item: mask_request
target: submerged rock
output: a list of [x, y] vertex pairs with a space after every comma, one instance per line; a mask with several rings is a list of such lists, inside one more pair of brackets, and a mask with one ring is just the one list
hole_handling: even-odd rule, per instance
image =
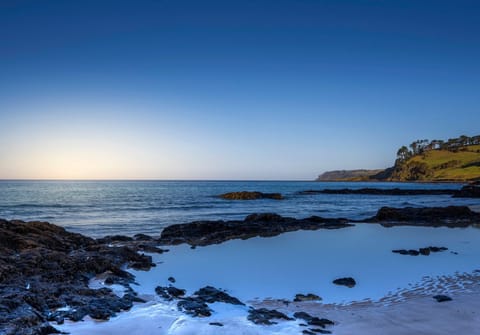
[[185, 243], [202, 246], [220, 243], [233, 239], [246, 239], [259, 236], [264, 237], [275, 236], [286, 232], [299, 230], [336, 229], [354, 226], [345, 219], [333, 219], [314, 216], [303, 219], [298, 219], [287, 217], [283, 217], [273, 213], [262, 213], [248, 215], [243, 221], [199, 221], [186, 224], [177, 224], [166, 227], [162, 232], [159, 243], [164, 244], [176, 244]]
[[346, 278], [341, 278], [333, 280], [333, 283], [337, 285], [346, 286], [350, 288], [352, 288], [356, 285], [356, 281], [353, 278], [349, 277], [344, 277]]
[[445, 207], [423, 207], [419, 208], [409, 207], [402, 208], [382, 207], [373, 218], [362, 220], [362, 222], [375, 222], [387, 227], [403, 225], [422, 226], [430, 226], [465, 227], [480, 222], [480, 213], [471, 211], [469, 207], [465, 206], [449, 206]]
[[279, 193], [266, 193], [258, 192], [242, 191], [240, 192], [233, 192], [222, 194], [219, 197], [223, 199], [230, 200], [247, 200], [268, 199], [281, 200], [285, 198]]

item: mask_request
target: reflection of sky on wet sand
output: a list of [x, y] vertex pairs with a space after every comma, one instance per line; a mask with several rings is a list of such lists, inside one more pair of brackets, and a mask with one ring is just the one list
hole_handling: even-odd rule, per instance
[[[425, 277], [473, 271], [479, 267], [480, 246], [477, 242], [480, 238], [480, 230], [472, 228], [461, 229], [408, 227], [385, 228], [378, 225], [360, 224], [355, 227], [337, 230], [300, 231], [285, 234], [272, 238], [255, 238], [247, 240], [234, 240], [222, 244], [192, 249], [186, 245], [170, 247], [170, 252], [154, 256], [157, 267], [148, 272], [134, 272], [141, 286], [134, 289], [151, 294], [156, 286], [169, 284], [167, 278], [171, 276], [176, 278], [175, 286], [186, 289], [190, 293], [205, 285], [210, 285], [228, 290], [231, 294], [245, 301], [257, 298], [275, 298], [292, 299], [298, 293], [315, 293], [322, 297], [324, 303], [345, 303], [371, 298], [375, 300], [420, 281]], [[448, 246], [448, 251], [422, 256], [406, 256], [392, 253], [391, 249], [416, 249], [428, 246]], [[352, 289], [331, 284], [333, 279], [350, 276], [358, 282]]]

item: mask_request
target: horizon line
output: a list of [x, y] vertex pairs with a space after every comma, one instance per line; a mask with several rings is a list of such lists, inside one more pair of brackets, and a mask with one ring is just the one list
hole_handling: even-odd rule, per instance
[[87, 179], [77, 178], [0, 178], [0, 182], [9, 181], [161, 181], [184, 182], [193, 181], [216, 182], [220, 181], [239, 182], [246, 181], [257, 182], [272, 182], [289, 181], [293, 182], [297, 181], [299, 182], [316, 181], [313, 179], [176, 179], [148, 178], [144, 179], [138, 178], [111, 178], [113, 179], [105, 178], [91, 178]]

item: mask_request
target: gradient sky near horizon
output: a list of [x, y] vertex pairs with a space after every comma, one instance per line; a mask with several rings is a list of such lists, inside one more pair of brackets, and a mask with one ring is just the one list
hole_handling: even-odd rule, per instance
[[321, 172], [332, 169], [383, 168], [393, 164], [397, 148], [420, 138], [437, 139], [480, 134], [480, 1], [324, 1], [320, 0], [218, 1], [151, 0], [147, 1], [97, 0], [70, 1], [2, 0], [0, 4], [0, 178], [124, 179], [313, 179]]

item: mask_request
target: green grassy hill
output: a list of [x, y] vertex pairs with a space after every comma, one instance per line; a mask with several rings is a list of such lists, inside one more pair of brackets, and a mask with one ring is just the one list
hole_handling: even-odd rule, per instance
[[396, 181], [463, 181], [480, 180], [480, 145], [470, 145], [466, 146], [458, 147], [455, 151], [438, 149], [426, 151], [424, 153], [415, 155], [404, 162], [395, 166], [391, 176], [387, 180]]
[[469, 137], [463, 135], [457, 138], [452, 138], [447, 141], [437, 140], [430, 141], [426, 140], [418, 140], [410, 144], [409, 148], [402, 146], [397, 153], [397, 158], [393, 167], [382, 170], [342, 170], [325, 172], [316, 179], [318, 181], [412, 181], [435, 182], [456, 182], [475, 181], [480, 180], [480, 135]]

